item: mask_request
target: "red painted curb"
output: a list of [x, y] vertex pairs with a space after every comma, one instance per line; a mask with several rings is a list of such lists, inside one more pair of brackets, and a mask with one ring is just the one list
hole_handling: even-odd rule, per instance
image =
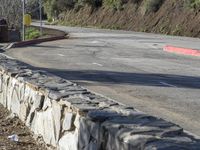
[[172, 46], [166, 45], [168, 46], [166, 46], [162, 49], [167, 52], [171, 52], [181, 54], [195, 56], [200, 56], [200, 50], [191, 49], [187, 48], [184, 48]]

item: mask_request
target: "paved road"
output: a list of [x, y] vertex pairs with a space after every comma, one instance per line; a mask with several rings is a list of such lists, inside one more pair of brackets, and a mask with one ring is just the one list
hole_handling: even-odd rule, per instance
[[54, 27], [70, 32], [70, 39], [44, 43], [33, 46], [23, 48], [11, 49], [5, 53], [38, 68], [46, 70], [64, 78], [74, 81], [96, 92], [103, 94], [116, 100], [134, 107], [138, 109], [151, 114], [174, 122], [180, 125], [186, 129], [200, 136], [200, 58], [173, 54], [162, 51], [162, 47], [167, 44], [179, 46], [186, 46], [190, 48], [200, 48], [200, 39], [175, 37], [122, 31], [115, 31], [92, 29], [79, 28], [61, 27]]

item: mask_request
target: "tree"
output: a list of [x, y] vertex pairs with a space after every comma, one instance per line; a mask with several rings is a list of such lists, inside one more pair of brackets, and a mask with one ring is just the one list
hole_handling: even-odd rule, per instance
[[73, 8], [75, 3], [76, 3], [77, 0], [44, 0], [44, 7], [45, 13], [46, 13], [48, 18], [51, 19], [49, 18], [53, 19], [57, 18], [59, 14], [60, 13], [62, 12]]
[[40, 8], [39, 1], [40, 0], [28, 0], [26, 4], [26, 12], [31, 15], [31, 17], [35, 19], [39, 19], [40, 15], [40, 10], [39, 6]]
[[0, 16], [1, 18], [5, 18], [10, 26], [13, 25], [14, 25], [14, 26], [19, 28], [21, 26], [22, 22], [22, 1], [20, 0], [0, 0]]

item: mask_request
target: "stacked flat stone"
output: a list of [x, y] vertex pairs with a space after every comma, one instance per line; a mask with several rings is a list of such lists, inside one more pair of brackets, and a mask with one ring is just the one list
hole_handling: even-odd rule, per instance
[[200, 150], [200, 141], [192, 136], [185, 133], [181, 127], [177, 125], [159, 118], [154, 117], [121, 104], [115, 101], [94, 93], [76, 84], [61, 78], [40, 70], [36, 70], [30, 66], [0, 54], [0, 102], [8, 109], [19, 117], [38, 137], [42, 137], [46, 144], [51, 146], [52, 149], [69, 150], [180, 150]]

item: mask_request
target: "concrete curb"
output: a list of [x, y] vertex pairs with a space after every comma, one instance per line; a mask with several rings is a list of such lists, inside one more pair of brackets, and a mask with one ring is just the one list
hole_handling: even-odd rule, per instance
[[[12, 48], [22, 47], [31, 45], [35, 44], [39, 44], [39, 43], [52, 41], [65, 39], [69, 38], [69, 37], [68, 33], [67, 33], [63, 31], [49, 28], [43, 27], [43, 32], [48, 34], [53, 36], [51, 37], [44, 38], [31, 40], [16, 42], [12, 43], [5, 47], [4, 50], [6, 50]], [[38, 26], [30, 26], [32, 27], [39, 28]]]
[[200, 56], [200, 50], [198, 50], [187, 48], [177, 47], [168, 45], [164, 47], [163, 50], [167, 52], [170, 52], [180, 54], [194, 56]]
[[22, 47], [30, 45], [37, 44], [44, 42], [54, 41], [57, 40], [66, 39], [69, 37], [67, 36], [54, 36], [56, 37], [51, 37], [47, 38], [39, 39], [32, 40], [19, 42], [13, 43], [6, 48], [7, 49], [13, 48]]

